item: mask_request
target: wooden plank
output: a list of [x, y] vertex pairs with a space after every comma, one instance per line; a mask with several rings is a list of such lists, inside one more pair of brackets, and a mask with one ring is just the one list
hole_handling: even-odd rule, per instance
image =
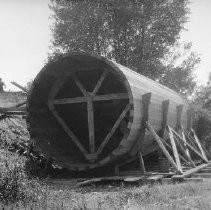
[[76, 97], [74, 98], [67, 98], [59, 99], [55, 99], [53, 103], [56, 105], [63, 104], [67, 104], [80, 103], [88, 101], [87, 100], [87, 98], [85, 97]]
[[177, 166], [178, 166], [178, 170], [182, 173], [183, 172], [182, 169], [179, 157], [177, 148], [175, 143], [173, 134], [169, 126], [167, 126], [169, 134], [171, 144], [173, 151], [173, 152]]
[[19, 84], [15, 82], [11, 82], [11, 84], [15, 85], [17, 87], [22, 90], [26, 93], [28, 94], [29, 91], [24, 87]]
[[191, 128], [192, 134], [193, 132], [195, 142], [197, 143], [198, 147], [199, 148], [202, 155], [207, 162], [208, 162], [208, 160], [203, 149], [201, 145], [201, 143], [198, 138], [194, 130], [192, 129]]
[[[200, 174], [200, 170], [198, 173], [194, 173], [192, 176], [192, 177], [203, 178], [211, 178], [211, 173], [203, 173], [205, 172], [201, 173]], [[203, 170], [203, 169], [202, 168], [202, 170]]]
[[115, 93], [117, 94], [113, 93], [115, 94], [100, 95], [97, 95], [93, 97], [93, 101], [100, 101], [104, 100], [102, 101], [108, 100], [112, 100], [125, 99], [129, 99], [128, 94], [126, 93]]
[[176, 122], [175, 131], [178, 132], [181, 128], [181, 120], [183, 108], [183, 105], [179, 105], [175, 108], [177, 109]]
[[143, 114], [142, 120], [142, 124], [141, 128], [146, 128], [146, 122], [148, 121], [149, 111], [149, 107], [151, 99], [151, 93], [147, 93], [143, 95], [142, 98]]
[[92, 99], [91, 97], [87, 97], [87, 106], [88, 122], [89, 138], [89, 149], [90, 153], [94, 153], [95, 151], [95, 143], [94, 128], [94, 112]]
[[[3, 114], [8, 115], [25, 115], [26, 113], [26, 111], [6, 111], [8, 112], [3, 112]], [[1, 113], [1, 112], [0, 111], [0, 113]]]
[[74, 80], [77, 86], [83, 94], [85, 96], [87, 96], [87, 92], [81, 83], [75, 73], [74, 75], [73, 73], [72, 77]]
[[[194, 152], [196, 153], [194, 154], [196, 154], [200, 157], [206, 162], [208, 161], [205, 159], [204, 158], [196, 149], [195, 151], [195, 147], [194, 149], [188, 142], [185, 142], [188, 147]], [[183, 138], [176, 132], [171, 128], [173, 133], [181, 140], [184, 142]]]
[[92, 93], [92, 96], [95, 96], [102, 84], [108, 73], [108, 72], [106, 69], [102, 74], [95, 87]]
[[113, 135], [120, 124], [122, 120], [126, 115], [127, 113], [130, 109], [130, 105], [128, 104], [120, 115], [118, 119], [116, 121], [114, 125], [103, 141], [99, 147], [96, 153], [99, 155], [102, 151], [103, 149], [106, 145], [112, 136]]
[[207, 167], [209, 165], [207, 164], [204, 164], [200, 165], [187, 171], [186, 171], [181, 175], [175, 175], [171, 178], [173, 179], [177, 179], [190, 177], [191, 175]]
[[169, 161], [172, 166], [174, 167], [177, 172], [177, 173], [181, 174], [181, 172], [178, 167], [176, 163], [175, 163], [173, 159], [169, 153], [166, 149], [161, 140], [160, 141], [160, 137], [158, 136], [149, 122], [145, 123], [147, 124], [147, 127], [153, 136], [155, 140], [163, 152], [166, 157]]
[[159, 135], [162, 139], [163, 138], [167, 124], [168, 118], [169, 103], [170, 101], [168, 100], [166, 100], [162, 102], [162, 119], [161, 130], [159, 131]]
[[146, 171], [144, 162], [143, 157], [141, 153], [142, 152], [138, 152], [138, 157], [140, 168], [142, 174], [145, 174]]

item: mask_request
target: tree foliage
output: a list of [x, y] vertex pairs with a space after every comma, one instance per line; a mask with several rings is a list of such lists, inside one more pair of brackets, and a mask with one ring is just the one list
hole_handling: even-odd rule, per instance
[[[189, 92], [195, 84], [192, 81], [192, 69], [197, 61], [196, 57], [193, 55], [183, 62], [181, 66], [164, 65], [164, 61], [165, 55], [169, 53], [170, 48], [176, 43], [187, 19], [188, 9], [188, 0], [96, 0], [72, 0], [68, 1], [62, 0], [51, 0], [51, 9], [53, 12], [54, 23], [52, 29], [53, 34], [52, 45], [52, 56], [57, 54], [75, 51], [82, 51], [96, 53], [102, 55], [130, 68], [150, 78], [159, 80], [164, 84], [174, 89], [183, 93], [189, 82], [191, 83]], [[181, 83], [181, 76], [187, 77], [187, 80]], [[178, 77], [176, 81], [172, 81], [172, 77]]]
[[193, 100], [194, 103], [204, 109], [206, 109], [210, 111], [211, 111], [211, 74], [210, 72], [209, 79], [206, 86], [202, 86], [198, 88], [195, 94], [195, 96]]

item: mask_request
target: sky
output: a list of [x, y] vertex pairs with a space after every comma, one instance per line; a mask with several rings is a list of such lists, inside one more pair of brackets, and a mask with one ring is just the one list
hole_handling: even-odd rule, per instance
[[[19, 90], [9, 82], [14, 81], [24, 86], [28, 82], [34, 78], [44, 65], [49, 49], [51, 35], [50, 28], [51, 22], [49, 18], [51, 13], [48, 6], [49, 0], [0, 0], [0, 76], [6, 84], [8, 90]], [[198, 84], [206, 84], [211, 67], [211, 0], [193, 0], [190, 6], [191, 12], [189, 16], [189, 22], [184, 26], [189, 30], [181, 33], [181, 40], [184, 41], [193, 43], [193, 50], [197, 52], [201, 55], [201, 62], [196, 71], [196, 77]]]

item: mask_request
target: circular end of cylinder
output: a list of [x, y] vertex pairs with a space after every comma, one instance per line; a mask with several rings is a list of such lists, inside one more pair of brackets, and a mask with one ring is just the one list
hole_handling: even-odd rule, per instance
[[29, 95], [27, 104], [28, 114], [27, 119], [28, 129], [36, 147], [46, 156], [53, 158], [55, 163], [63, 167], [73, 170], [86, 170], [95, 168], [110, 163], [119, 158], [126, 151], [130, 148], [124, 148], [124, 143], [129, 135], [133, 118], [133, 98], [129, 84], [123, 73], [115, 63], [103, 57], [90, 55], [83, 53], [77, 53], [64, 56], [47, 64], [36, 77]]

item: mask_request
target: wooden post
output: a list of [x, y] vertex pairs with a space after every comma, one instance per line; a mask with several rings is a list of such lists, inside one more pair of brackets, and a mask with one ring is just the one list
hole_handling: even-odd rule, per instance
[[142, 124], [141, 129], [144, 129], [144, 131], [146, 127], [146, 123], [148, 120], [149, 107], [151, 98], [151, 93], [147, 93], [143, 95], [142, 98], [143, 114], [142, 120]]
[[159, 135], [162, 139], [163, 138], [165, 131], [168, 119], [169, 102], [169, 100], [164, 100], [162, 103], [162, 114], [163, 112], [162, 120], [161, 131], [160, 129]]
[[175, 143], [173, 134], [170, 128], [168, 127], [170, 126], [167, 126], [169, 134], [171, 144], [173, 151], [173, 152], [176, 162], [178, 169], [180, 172], [183, 172], [182, 169], [179, 157], [177, 148]]
[[175, 108], [177, 108], [177, 112], [176, 121], [175, 131], [178, 132], [181, 128], [181, 118], [183, 109], [183, 105], [179, 105]]
[[194, 136], [194, 140], [195, 140], [199, 148], [202, 155], [207, 162], [208, 162], [208, 160], [203, 149], [199, 140], [194, 130], [192, 128], [191, 130]]

